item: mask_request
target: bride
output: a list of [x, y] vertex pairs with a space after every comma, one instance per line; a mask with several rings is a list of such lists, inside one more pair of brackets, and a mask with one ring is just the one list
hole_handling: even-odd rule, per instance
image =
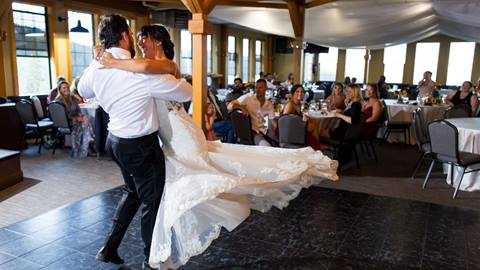
[[[281, 209], [287, 206], [289, 201], [297, 197], [301, 190], [324, 179], [337, 180], [337, 162], [308, 147], [300, 149], [290, 149], [256, 146], [250, 146], [207, 141], [203, 132], [192, 120], [182, 107], [162, 100], [155, 100], [160, 123], [159, 135], [165, 155], [166, 182], [161, 204], [156, 217], [149, 262], [150, 266], [162, 269], [177, 268], [187, 262], [190, 257], [200, 254], [220, 235], [221, 226], [231, 231], [249, 216], [251, 208], [265, 213], [273, 206]], [[111, 54], [105, 53], [97, 59], [107, 68], [116, 68], [134, 72], [153, 73], [172, 73], [178, 77], [179, 73], [175, 65], [173, 69], [170, 61], [173, 57], [173, 46], [168, 31], [161, 25], [151, 25], [142, 27], [138, 35], [138, 44], [146, 60], [134, 60], [114, 59]]]

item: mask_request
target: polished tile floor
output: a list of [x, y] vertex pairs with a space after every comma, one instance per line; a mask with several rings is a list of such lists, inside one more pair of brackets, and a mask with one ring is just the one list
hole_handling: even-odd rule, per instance
[[[191, 259], [184, 269], [443, 269], [480, 269], [480, 211], [433, 204], [316, 187], [304, 191], [283, 210], [273, 209], [266, 213], [252, 212], [251, 216], [233, 232], [224, 232], [204, 253]], [[0, 229], [0, 270], [61, 269], [118, 269], [118, 266], [97, 262], [94, 258], [111, 223], [110, 219], [120, 195], [120, 189], [116, 188], [27, 220]], [[119, 252], [128, 264], [122, 269], [141, 269], [142, 255], [142, 246], [138, 214], [128, 231]]]

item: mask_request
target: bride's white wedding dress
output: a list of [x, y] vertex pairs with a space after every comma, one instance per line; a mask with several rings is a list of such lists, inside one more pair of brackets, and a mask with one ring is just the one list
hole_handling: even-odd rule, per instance
[[204, 252], [214, 239], [218, 238], [222, 226], [231, 231], [250, 215], [250, 208], [264, 212], [274, 206], [280, 208], [286, 207], [289, 201], [295, 198], [301, 190], [324, 179], [337, 180], [337, 162], [310, 148], [290, 149], [256, 146], [250, 146], [207, 141], [202, 131], [185, 111], [161, 100], [156, 100], [160, 124], [160, 134], [166, 161], [166, 181], [164, 193], [156, 219], [149, 262], [151, 266], [163, 269], [176, 268], [186, 263], [189, 258]]

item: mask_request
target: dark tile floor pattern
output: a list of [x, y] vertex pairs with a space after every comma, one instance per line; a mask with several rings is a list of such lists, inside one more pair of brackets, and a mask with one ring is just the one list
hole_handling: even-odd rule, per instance
[[[248, 219], [232, 232], [223, 231], [221, 236], [202, 254], [191, 259], [182, 269], [440, 269], [480, 269], [480, 211], [465, 209], [323, 188], [314, 187], [304, 191], [282, 211], [275, 209], [263, 214], [254, 211]], [[120, 189], [116, 188], [36, 217], [0, 229], [0, 270], [23, 270], [46, 269], [51, 270], [70, 269], [118, 269], [118, 266], [97, 262], [94, 258], [111, 223], [110, 219], [120, 195]], [[142, 245], [139, 228], [139, 218], [137, 214], [118, 253], [128, 262], [129, 269], [141, 269], [142, 255]]]

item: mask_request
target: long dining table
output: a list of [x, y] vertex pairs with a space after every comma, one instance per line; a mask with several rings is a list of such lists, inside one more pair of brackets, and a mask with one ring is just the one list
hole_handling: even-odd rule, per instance
[[[458, 130], [458, 145], [459, 151], [467, 152], [476, 154], [480, 154], [480, 118], [472, 117], [468, 118], [460, 118], [448, 119], [448, 122], [452, 123]], [[465, 191], [476, 191], [480, 190], [480, 171], [476, 171], [464, 175], [462, 182], [459, 189]], [[461, 175], [461, 168], [455, 166], [453, 170], [454, 182], [454, 188], [457, 185]], [[447, 173], [447, 177], [446, 181], [450, 184], [450, 172], [451, 174], [450, 165], [444, 165], [444, 172]], [[467, 170], [480, 168], [480, 164], [475, 167], [469, 167]]]

